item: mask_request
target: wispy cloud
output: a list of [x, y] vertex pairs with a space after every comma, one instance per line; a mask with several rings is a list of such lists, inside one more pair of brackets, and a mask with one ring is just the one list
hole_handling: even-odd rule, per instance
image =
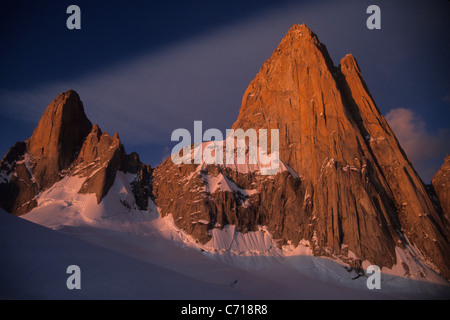
[[[2, 116], [29, 121], [32, 125], [37, 123], [45, 108], [59, 93], [72, 88], [78, 92], [85, 106], [85, 110], [90, 120], [111, 134], [118, 131], [124, 144], [131, 149], [159, 144], [161, 149], [174, 144], [170, 141], [172, 131], [177, 128], [192, 130], [194, 120], [202, 120], [204, 128], [217, 128], [224, 131], [231, 126], [237, 117], [243, 93], [266, 59], [270, 56], [289, 28], [294, 24], [306, 23], [317, 33], [321, 41], [326, 44], [335, 64], [347, 53], [352, 52], [357, 58], [363, 72], [368, 69], [366, 80], [375, 84], [379, 83], [379, 65], [397, 71], [392, 64], [386, 62], [398, 52], [415, 52], [405, 49], [404, 31], [392, 27], [383, 33], [368, 31], [365, 26], [366, 12], [364, 3], [356, 5], [354, 1], [326, 1], [314, 4], [302, 2], [291, 4], [259, 14], [220, 28], [210, 29], [205, 33], [136, 57], [112, 67], [101, 69], [101, 65], [94, 71], [69, 80], [50, 82], [16, 90], [0, 90], [0, 108]], [[420, 155], [418, 146], [424, 138], [411, 139], [416, 134], [399, 120], [400, 116], [394, 112], [389, 115], [400, 123], [394, 130], [405, 141], [402, 145], [419, 168], [424, 155]], [[383, 11], [389, 13], [383, 20], [385, 25], [389, 25], [389, 19], [405, 19], [410, 26], [407, 17], [402, 18], [403, 5], [384, 4]], [[424, 124], [413, 117], [410, 122], [427, 134], [433, 136], [427, 132]], [[423, 142], [424, 147], [440, 149]], [[382, 111], [384, 105], [379, 103]]]
[[389, 124], [395, 133], [398, 140], [415, 167], [421, 175], [425, 182], [429, 182], [438, 169], [445, 156], [450, 150], [450, 142], [448, 138], [450, 135], [450, 130], [446, 129], [441, 129], [436, 132], [430, 132], [427, 128], [425, 122], [418, 114], [407, 108], [398, 108], [392, 110], [386, 114], [386, 118]]
[[[106, 131], [118, 131], [124, 143], [129, 144], [170, 142], [170, 133], [177, 128], [192, 128], [194, 120], [202, 120], [205, 128], [217, 128], [224, 130], [231, 127], [237, 117], [243, 93], [266, 59], [270, 56], [289, 28], [294, 24], [307, 23], [314, 28], [309, 22], [327, 20], [331, 23], [339, 21], [339, 17], [332, 14], [337, 10], [326, 10], [320, 5], [290, 4], [275, 10], [209, 31], [203, 34], [140, 56], [112, 67], [89, 74], [84, 74], [75, 79], [42, 84], [35, 87], [14, 91], [0, 91], [0, 106], [4, 115], [37, 123], [45, 108], [59, 93], [69, 89], [74, 89], [80, 94], [88, 117]], [[340, 8], [343, 4], [339, 6], [329, 2], [326, 6]]]

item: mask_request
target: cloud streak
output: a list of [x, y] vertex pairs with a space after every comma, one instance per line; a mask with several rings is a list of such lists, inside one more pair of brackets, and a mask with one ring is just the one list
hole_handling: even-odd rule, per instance
[[170, 133], [177, 128], [192, 129], [194, 120], [202, 120], [205, 128], [217, 128], [223, 131], [231, 126], [237, 117], [243, 93], [250, 82], [292, 25], [312, 21], [339, 21], [339, 17], [334, 15], [338, 8], [345, 7], [345, 2], [335, 6], [331, 1], [327, 6], [336, 7], [335, 10], [326, 10], [320, 6], [310, 6], [303, 4], [291, 4], [233, 24], [215, 29], [203, 34], [140, 56], [116, 66], [98, 71], [94, 74], [84, 74], [75, 79], [42, 84], [32, 88], [14, 91], [0, 91], [0, 105], [4, 114], [10, 117], [37, 123], [45, 108], [59, 93], [69, 89], [75, 89], [80, 95], [88, 117], [106, 131], [118, 131], [125, 144], [156, 143], [164, 142], [171, 145]]
[[424, 120], [417, 114], [411, 110], [406, 108], [396, 108], [386, 114], [386, 119], [393, 130], [402, 147], [425, 182], [431, 181], [432, 176], [436, 173], [440, 165], [450, 148], [450, 142], [448, 138], [450, 135], [450, 130], [446, 129], [441, 129], [436, 132], [430, 132], [427, 128]]
[[[237, 118], [243, 93], [262, 65], [270, 56], [290, 27], [294, 24], [306, 23], [326, 45], [336, 66], [344, 55], [352, 51], [363, 70], [366, 82], [370, 84], [372, 93], [385, 101], [378, 104], [382, 110], [386, 103], [385, 87], [381, 86], [383, 95], [377, 94], [377, 86], [381, 83], [380, 65], [396, 73], [401, 73], [389, 59], [396, 56], [396, 52], [416, 52], [412, 50], [405, 50], [404, 30], [392, 28], [381, 29], [381, 33], [369, 32], [365, 26], [367, 4], [362, 3], [355, 5], [355, 1], [326, 1], [319, 4], [303, 3], [289, 4], [277, 9], [272, 9], [229, 25], [211, 29], [204, 33], [141, 55], [104, 69], [100, 66], [90, 73], [84, 73], [73, 79], [38, 84], [33, 87], [14, 90], [0, 90], [0, 107], [3, 118], [24, 120], [29, 122], [31, 127], [36, 125], [45, 108], [59, 93], [72, 88], [79, 93], [89, 119], [111, 134], [118, 131], [125, 147], [133, 149], [155, 145], [160, 147], [156, 162], [165, 153], [164, 149], [170, 148], [176, 143], [170, 141], [172, 131], [178, 128], [193, 129], [194, 120], [202, 120], [204, 128], [217, 128], [224, 132]], [[383, 26], [389, 26], [389, 19], [402, 19], [403, 5], [386, 3], [383, 7], [384, 16]], [[421, 161], [414, 143], [407, 141], [403, 143], [414, 162]], [[145, 155], [140, 152], [143, 161], [148, 161]], [[424, 28], [422, 34], [429, 35]], [[396, 130], [407, 130], [399, 126]], [[424, 128], [425, 124], [415, 123]]]

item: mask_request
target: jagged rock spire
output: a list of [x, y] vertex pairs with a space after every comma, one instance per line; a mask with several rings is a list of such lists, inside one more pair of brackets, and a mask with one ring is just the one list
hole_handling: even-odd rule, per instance
[[263, 66], [244, 94], [239, 116], [232, 128], [276, 128], [280, 130], [280, 158], [301, 175], [308, 194], [313, 195], [313, 205], [311, 211], [297, 212], [310, 218], [308, 225], [298, 225], [298, 232], [314, 239], [318, 253], [323, 253], [329, 250], [340, 255], [345, 247], [362, 260], [367, 260], [379, 265], [391, 267], [397, 263], [395, 247], [414, 245], [421, 249], [446, 275], [450, 277], [450, 250], [447, 223], [436, 210], [424, 185], [401, 148], [393, 132], [376, 106], [362, 77], [359, 66], [352, 55], [348, 55], [341, 60], [340, 67], [334, 67], [325, 47], [307, 27], [303, 25], [292, 27], [273, 54]]
[[44, 189], [47, 188], [60, 179], [59, 171], [68, 168], [75, 158], [82, 145], [85, 138], [90, 132], [92, 125], [85, 113], [83, 105], [77, 93], [73, 90], [69, 90], [58, 95], [56, 98], [46, 109], [31, 137], [26, 142], [28, 151], [31, 155], [35, 163], [33, 170], [34, 176], [38, 183], [40, 188]]

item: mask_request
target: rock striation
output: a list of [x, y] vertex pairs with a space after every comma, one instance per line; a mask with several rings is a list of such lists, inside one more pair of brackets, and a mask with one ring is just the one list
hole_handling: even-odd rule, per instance
[[[291, 28], [272, 55], [264, 64], [245, 92], [237, 121], [233, 124], [233, 129], [279, 129], [280, 159], [299, 176], [294, 178], [287, 173], [275, 176], [269, 181], [256, 173], [244, 175], [222, 168], [196, 168], [191, 165], [176, 166], [168, 160], [155, 170], [155, 200], [163, 215], [172, 214], [176, 225], [203, 242], [208, 241], [210, 229], [227, 223], [236, 224], [241, 231], [256, 230], [258, 225], [264, 225], [281, 244], [291, 243], [296, 246], [302, 240], [308, 241], [316, 255], [337, 257], [357, 267], [364, 261], [390, 268], [399, 263], [396, 249], [418, 248], [425, 258], [447, 277], [450, 277], [450, 254], [448, 222], [441, 214], [398, 142], [393, 132], [377, 107], [367, 87], [355, 58], [351, 55], [345, 56], [335, 68], [325, 47], [306, 25], [296, 25]], [[221, 192], [200, 197], [206, 188], [201, 175], [207, 173], [216, 176], [217, 171], [244, 191], [250, 184], [255, 192], [246, 206], [239, 205], [237, 193]], [[171, 183], [161, 183], [171, 179]]]

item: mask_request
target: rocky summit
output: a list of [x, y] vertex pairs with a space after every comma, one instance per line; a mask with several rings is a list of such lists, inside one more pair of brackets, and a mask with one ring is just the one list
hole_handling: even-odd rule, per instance
[[[363, 79], [360, 68], [352, 55], [345, 56], [336, 68], [325, 47], [308, 27], [300, 25], [292, 27], [245, 91], [239, 115], [232, 129], [279, 129], [280, 141], [280, 158], [290, 170], [280, 171], [270, 178], [259, 175], [258, 171], [247, 172], [226, 166], [175, 166], [169, 159], [156, 169], [154, 179], [155, 200], [163, 215], [172, 214], [177, 225], [201, 241], [208, 241], [210, 228], [220, 228], [227, 223], [236, 224], [241, 232], [257, 229], [258, 225], [266, 226], [274, 238], [279, 239], [280, 245], [289, 243], [296, 246], [302, 239], [309, 242], [315, 254], [338, 257], [357, 268], [364, 259], [380, 266], [392, 267], [398, 263], [396, 248], [418, 248], [446, 277], [450, 276], [449, 222], [441, 213], [405, 154], [388, 124], [379, 111]], [[222, 185], [212, 188], [211, 183], [221, 180]], [[409, 269], [405, 263], [405, 274]]]
[[[260, 165], [220, 164], [174, 164], [170, 157], [154, 169], [142, 163], [135, 152], [127, 155], [117, 133], [112, 137], [88, 120], [79, 97], [73, 90], [62, 93], [49, 105], [30, 139], [15, 144], [0, 162], [0, 206], [15, 215], [27, 213], [36, 206], [39, 193], [50, 188], [63, 177], [76, 176], [84, 178], [79, 194], [94, 193], [99, 205], [113, 184], [117, 171], [133, 174], [131, 186], [135, 200], [133, 205], [144, 211], [154, 201], [162, 217], [171, 216], [175, 225], [201, 243], [207, 243], [211, 239], [212, 229], [233, 225], [242, 233], [260, 230], [263, 226], [279, 244], [295, 246], [301, 243], [310, 247], [315, 255], [339, 259], [357, 270], [362, 270], [363, 260], [389, 269], [400, 264], [407, 276], [412, 262], [425, 264], [446, 278], [450, 278], [450, 237], [448, 184], [449, 156], [434, 178], [432, 186], [426, 186], [419, 177], [388, 124], [378, 109], [366, 85], [356, 59], [350, 53], [335, 66], [325, 47], [306, 25], [296, 25], [291, 28], [244, 93], [238, 118], [232, 129], [278, 129], [280, 166], [274, 175], [262, 175]], [[209, 148], [209, 142], [194, 146], [192, 157], [196, 148]], [[407, 252], [410, 260], [405, 258], [398, 252]]]
[[85, 115], [84, 107], [77, 93], [73, 89], [60, 94], [46, 109], [31, 137], [24, 142], [17, 142], [5, 156], [0, 163], [0, 205], [7, 211], [17, 215], [22, 215], [36, 207], [39, 193], [50, 188], [65, 176], [78, 176], [86, 179], [78, 193], [95, 193], [98, 204], [108, 192], [114, 181], [117, 171], [130, 172], [138, 176], [133, 182], [133, 190], [136, 194], [136, 205], [141, 208], [146, 208], [148, 204], [149, 185], [151, 170], [150, 166], [141, 163], [138, 156], [134, 153], [127, 155], [117, 133], [112, 137], [101, 130], [97, 124], [93, 125]]

